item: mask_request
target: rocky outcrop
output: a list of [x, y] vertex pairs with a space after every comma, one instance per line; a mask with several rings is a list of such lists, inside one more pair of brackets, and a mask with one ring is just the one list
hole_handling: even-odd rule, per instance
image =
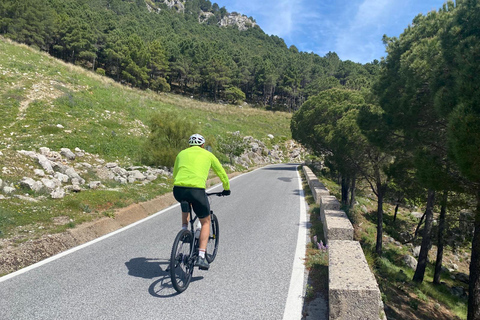
[[[67, 148], [62, 148], [58, 152], [45, 147], [42, 147], [35, 151], [28, 151], [24, 150], [16, 151], [19, 155], [33, 159], [36, 166], [30, 165], [19, 181], [0, 180], [0, 188], [1, 200], [11, 197], [30, 197], [31, 199], [45, 197], [60, 199], [71, 193], [81, 192], [88, 189], [97, 189], [106, 188], [107, 182], [112, 181], [122, 184], [146, 184], [156, 180], [160, 177], [167, 178], [172, 175], [170, 168], [154, 168], [146, 166], [137, 166], [123, 167], [116, 162], [106, 162], [97, 155], [90, 154], [78, 148], [73, 151]], [[235, 171], [241, 166], [247, 169], [253, 167], [269, 164], [287, 162], [299, 163], [303, 161], [306, 151], [302, 146], [292, 141], [287, 141], [279, 145], [274, 145], [269, 149], [265, 143], [250, 136], [243, 138], [245, 150], [241, 156], [234, 158], [230, 170]], [[6, 167], [2, 169], [5, 173], [11, 170]], [[269, 135], [268, 139], [274, 139], [273, 135]]]
[[[278, 144], [274, 145], [270, 148], [267, 147], [265, 143], [250, 136], [247, 136], [243, 138], [246, 148], [242, 155], [232, 158], [235, 164], [248, 168], [255, 166], [269, 164], [280, 163], [284, 162], [291, 163], [298, 163], [303, 162], [306, 152], [305, 148], [291, 139], [279, 145]], [[273, 135], [269, 135], [269, 139], [274, 139]]]
[[222, 18], [219, 24], [222, 27], [232, 26], [236, 26], [240, 31], [244, 31], [257, 25], [256, 24], [256, 23], [246, 16], [234, 12]]
[[102, 182], [113, 180], [121, 184], [137, 183], [144, 184], [155, 180], [160, 176], [167, 177], [171, 175], [170, 171], [166, 168], [161, 169], [142, 166], [123, 168], [118, 164], [114, 162], [107, 163], [95, 155], [91, 155], [80, 149], [76, 148], [74, 152], [67, 148], [61, 148], [59, 153], [43, 146], [38, 152], [21, 150], [17, 152], [24, 156], [29, 157], [37, 161], [39, 168], [32, 168], [31, 175], [26, 175], [17, 183], [0, 180], [0, 192], [3, 192], [2, 200], [12, 196], [18, 197], [20, 196], [24, 197], [25, 190], [32, 198], [48, 195], [54, 199], [62, 198], [67, 194], [73, 192], [80, 192], [86, 189], [91, 189], [106, 188]]
[[[246, 16], [236, 12], [226, 14], [220, 21], [216, 22], [218, 26], [223, 27], [233, 26], [237, 27], [240, 31], [244, 31], [257, 25], [254, 21]], [[169, 9], [173, 9], [180, 13], [185, 13], [185, 4], [186, 0], [164, 0], [163, 2]], [[206, 23], [211, 17], [216, 15], [212, 12], [206, 11], [201, 11], [198, 16], [199, 23]], [[152, 7], [147, 1], [146, 3], [147, 7], [150, 12], [159, 12], [160, 9]]]

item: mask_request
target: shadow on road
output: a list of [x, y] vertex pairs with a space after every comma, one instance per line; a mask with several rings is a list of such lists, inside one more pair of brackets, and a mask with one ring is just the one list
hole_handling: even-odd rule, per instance
[[[148, 279], [160, 278], [156, 280], [148, 287], [149, 294], [155, 297], [164, 298], [172, 297], [178, 295], [177, 291], [173, 287], [171, 281], [170, 274], [167, 270], [169, 263], [169, 259], [156, 259], [141, 257], [137, 258], [133, 258], [126, 262], [125, 264], [128, 270], [128, 275]], [[203, 275], [198, 277], [192, 277], [191, 282], [197, 281], [203, 279]]]
[[164, 274], [169, 274], [163, 270], [162, 271], [161, 265], [165, 265], [165, 270], [167, 266], [168, 268], [169, 260], [167, 259], [162, 260], [142, 257], [137, 258], [133, 258], [127, 262], [125, 264], [128, 269], [128, 275], [149, 279], [155, 278]]
[[261, 170], [265, 170], [284, 171], [296, 171], [299, 164], [291, 163], [290, 164], [276, 165], [272, 166], [268, 166], [261, 169]]

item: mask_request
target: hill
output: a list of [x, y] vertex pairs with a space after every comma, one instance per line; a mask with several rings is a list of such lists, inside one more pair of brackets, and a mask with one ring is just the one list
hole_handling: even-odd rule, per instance
[[[86, 222], [115, 215], [115, 209], [152, 199], [171, 190], [172, 185], [170, 169], [165, 167], [149, 167], [142, 163], [141, 154], [150, 133], [150, 121], [157, 114], [176, 117], [195, 124], [211, 143], [213, 150], [223, 161], [228, 162], [229, 158], [218, 151], [216, 141], [234, 132], [246, 142], [243, 155], [233, 157], [233, 164], [226, 163], [227, 171], [245, 170], [259, 164], [289, 160], [288, 148], [292, 146], [289, 125], [291, 114], [254, 109], [245, 104], [241, 106], [200, 102], [187, 97], [130, 88], [79, 67], [65, 63], [29, 47], [0, 38], [0, 93], [1, 97], [0, 142], [0, 236], [4, 248], [65, 231]], [[295, 156], [300, 155], [297, 148]]]
[[207, 0], [164, 1], [140, 0], [135, 1], [119, 0], [48, 0], [28, 0], [22, 1], [4, 0], [0, 6], [0, 34], [15, 41], [37, 47], [53, 56], [138, 88], [162, 92], [172, 91], [215, 101], [246, 101], [275, 110], [296, 110], [311, 96], [333, 87], [342, 87], [355, 90], [364, 90], [370, 87], [379, 69], [379, 62], [363, 65], [350, 61], [341, 61], [333, 51], [322, 57], [312, 53], [300, 52], [295, 46], [287, 47], [282, 38], [265, 34], [259, 26], [254, 24], [254, 20], [237, 13], [228, 13], [227, 9]]

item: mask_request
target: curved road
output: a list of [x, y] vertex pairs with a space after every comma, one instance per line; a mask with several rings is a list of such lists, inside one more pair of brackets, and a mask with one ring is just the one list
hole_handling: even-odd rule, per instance
[[[132, 225], [20, 271], [0, 278], [0, 319], [6, 320], [35, 319], [185, 319], [192, 316], [196, 319], [236, 319], [286, 320], [301, 319], [304, 282], [303, 258], [306, 238], [306, 220], [305, 203], [300, 179], [296, 165], [281, 164], [262, 168], [237, 177], [231, 180], [232, 195], [228, 197], [212, 197], [212, 208], [218, 217], [220, 226], [219, 252], [209, 271], [194, 270], [194, 280], [183, 294], [176, 294], [166, 270], [172, 244], [180, 224], [179, 204], [175, 205]], [[221, 187], [217, 186], [211, 191], [221, 191]]]

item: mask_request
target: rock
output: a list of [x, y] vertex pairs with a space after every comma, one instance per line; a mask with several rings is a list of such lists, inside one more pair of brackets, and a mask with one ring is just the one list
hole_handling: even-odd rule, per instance
[[274, 139], [274, 136], [272, 134], [268, 134], [267, 137], [270, 139]]
[[6, 194], [10, 194], [14, 193], [16, 189], [12, 187], [8, 186], [6, 186], [3, 188], [3, 192]]
[[411, 215], [416, 218], [419, 219], [421, 219], [423, 215], [423, 213], [419, 212], [411, 212]]
[[456, 278], [460, 281], [467, 284], [469, 283], [469, 275], [461, 272], [457, 272], [459, 273], [456, 273]]
[[51, 161], [46, 158], [46, 156], [38, 154], [37, 157], [39, 163], [42, 167], [47, 173], [48, 174], [53, 174], [54, 172]]
[[61, 186], [61, 182], [59, 180], [55, 179], [51, 179], [43, 178], [41, 181], [47, 189], [52, 190], [56, 189], [56, 188]]
[[146, 180], [151, 181], [153, 181], [157, 179], [157, 176], [152, 174], [150, 174], [146, 176]]
[[26, 188], [35, 192], [39, 192], [42, 189], [43, 185], [42, 183], [33, 179], [28, 177], [24, 177], [20, 182], [20, 184], [21, 186]]
[[138, 170], [133, 170], [128, 173], [128, 177], [130, 178], [130, 177], [134, 179], [134, 181], [137, 180], [142, 181], [146, 179], [145, 175]]
[[420, 253], [421, 247], [422, 246], [415, 246], [412, 251], [414, 256], [414, 257], [418, 257]]
[[3, 200], [7, 199], [5, 196], [0, 194], [0, 200]]
[[76, 184], [74, 182], [75, 178], [78, 182], [78, 184], [84, 184], [85, 182], [85, 180], [79, 176], [75, 169], [69, 167], [65, 172], [66, 175], [72, 180], [72, 184]]
[[118, 167], [118, 164], [116, 163], [109, 162], [111, 163], [107, 163], [105, 166], [110, 169], [112, 169]]
[[128, 171], [125, 169], [117, 166], [113, 168], [112, 169], [111, 171], [115, 174], [119, 176], [126, 177], [128, 176]]
[[403, 255], [403, 260], [405, 264], [409, 267], [414, 270], [416, 270], [417, 266], [417, 261], [414, 257], [409, 255], [405, 255], [404, 257]]
[[40, 149], [39, 147], [40, 154], [47, 156], [50, 152], [50, 148], [45, 147], [41, 147]]
[[34, 169], [34, 173], [36, 176], [43, 177], [45, 176], [45, 174], [44, 170], [40, 169]]
[[462, 287], [453, 287], [450, 289], [452, 294], [458, 297], [462, 297], [466, 295], [465, 289]]
[[65, 157], [69, 160], [75, 160], [76, 156], [70, 149], [66, 148], [61, 148], [60, 153], [61, 155]]
[[91, 181], [88, 185], [90, 189], [95, 189], [99, 188], [102, 184], [101, 185], [101, 181]]
[[77, 147], [73, 150], [75, 151], [75, 155], [79, 157], [81, 157], [85, 156], [85, 152], [79, 148]]
[[65, 197], [65, 191], [64, 189], [59, 187], [60, 188], [57, 188], [50, 193], [51, 197], [51, 198], [56, 199], [60, 199]]
[[33, 151], [29, 151], [21, 150], [17, 152], [23, 155], [27, 156], [31, 158], [37, 158], [37, 154]]
[[119, 176], [115, 176], [114, 180], [122, 184], [126, 184], [127, 183], [127, 179], [124, 178]]
[[67, 183], [69, 181], [69, 177], [65, 174], [58, 172], [57, 171], [54, 175], [54, 177], [62, 183]]
[[25, 201], [34, 202], [40, 202], [36, 199], [32, 198], [28, 196], [18, 195], [13, 196], [15, 197]]

